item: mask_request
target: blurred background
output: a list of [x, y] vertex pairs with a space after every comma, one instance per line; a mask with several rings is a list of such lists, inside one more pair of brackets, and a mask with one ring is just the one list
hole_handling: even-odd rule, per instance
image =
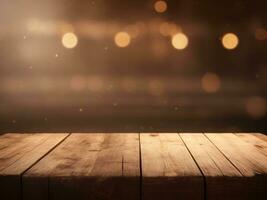
[[227, 0], [221, 1], [205, 0], [167, 0], [163, 1], [151, 0], [128, 1], [124, 0], [45, 0], [41, 1], [31, 0], [0, 0], [0, 132], [55, 132], [59, 131], [92, 132], [180, 131], [189, 132], [231, 132], [238, 131], [267, 132], [267, 11], [267, 2], [263, 0]]

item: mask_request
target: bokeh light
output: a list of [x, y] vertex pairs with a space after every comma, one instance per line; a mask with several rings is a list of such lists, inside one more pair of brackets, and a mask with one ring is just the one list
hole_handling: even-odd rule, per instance
[[224, 47], [225, 48], [230, 50], [234, 49], [238, 46], [239, 40], [237, 36], [238, 35], [236, 35], [233, 33], [228, 33], [224, 35], [222, 39], [222, 44]]
[[62, 38], [62, 43], [64, 47], [69, 49], [73, 48], [78, 44], [78, 40], [77, 36], [73, 33], [69, 32], [69, 33], [64, 34]]
[[172, 43], [173, 47], [179, 50], [185, 49], [188, 45], [188, 39], [186, 35], [182, 33], [179, 33], [175, 34], [172, 38]]
[[156, 1], [154, 5], [154, 8], [156, 12], [161, 13], [165, 12], [167, 9], [167, 3], [164, 1]]
[[263, 98], [259, 96], [253, 96], [246, 99], [245, 103], [245, 107], [247, 112], [252, 118], [257, 119], [265, 116], [267, 111], [267, 107], [266, 100]]
[[131, 39], [130, 35], [126, 32], [118, 32], [115, 36], [114, 40], [116, 45], [119, 47], [123, 48], [128, 46], [130, 43]]
[[[24, 127], [20, 112], [22, 105], [32, 110], [27, 126], [31, 129], [31, 120], [49, 118], [46, 128], [60, 109], [67, 116], [77, 115], [80, 107], [84, 110], [80, 117], [70, 122], [74, 123], [81, 121], [87, 125], [86, 119], [97, 116], [95, 125], [101, 124], [106, 115], [112, 114], [116, 120], [111, 124], [107, 121], [111, 128], [117, 126], [122, 118], [126, 119], [127, 132], [135, 128], [152, 126], [156, 129], [173, 128], [212, 129], [234, 127], [243, 130], [254, 127], [256, 132], [267, 128], [267, 94], [265, 90], [267, 83], [267, 27], [266, 23], [267, 13], [263, 11], [267, 4], [240, 1], [237, 7], [231, 9], [231, 3], [220, 0], [220, 6], [213, 6], [219, 3], [214, 1], [200, 2], [195, 0], [183, 1], [160, 0], [140, 1], [89, 1], [78, 1], [66, 6], [62, 0], [54, 4], [47, 0], [40, 3], [26, 0], [22, 5], [10, 2], [0, 8], [0, 21], [4, 23], [0, 28], [1, 55], [0, 92], [1, 99], [0, 110], [0, 124], [10, 129], [5, 123], [17, 120], [16, 125]], [[181, 125], [177, 121], [190, 123], [191, 120], [200, 122], [193, 126]], [[225, 125], [211, 119], [215, 117], [225, 118]], [[73, 128], [66, 122], [66, 128]], [[55, 120], [55, 124], [64, 124]], [[140, 120], [137, 116], [144, 116]]]
[[217, 92], [220, 89], [221, 83], [219, 76], [217, 74], [208, 72], [209, 73], [207, 73], [202, 77], [201, 82], [202, 89], [206, 92], [211, 93]]

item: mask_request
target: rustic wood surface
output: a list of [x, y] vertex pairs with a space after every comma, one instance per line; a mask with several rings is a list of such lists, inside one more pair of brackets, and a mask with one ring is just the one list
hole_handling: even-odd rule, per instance
[[38, 134], [9, 134], [0, 135], [0, 200], [67, 200], [71, 199], [92, 200], [122, 200], [126, 199], [133, 200], [152, 200], [165, 199], [169, 200], [180, 199], [201, 199], [216, 200], [225, 199], [229, 200], [250, 199], [266, 199], [267, 193], [267, 136], [259, 133], [252, 134], [246, 133], [124, 133], [118, 134], [92, 133], [54, 134], [50, 133]]
[[69, 135], [67, 134], [6, 134], [0, 137], [0, 193], [1, 199], [5, 200], [15, 200], [20, 199], [22, 195], [21, 192], [22, 185], [21, 184], [21, 176], [25, 171], [31, 167], [50, 151], [63, 140]]
[[245, 188], [244, 193], [248, 199], [262, 199], [267, 197], [267, 189], [266, 191], [267, 185], [267, 157], [263, 154], [255, 147], [251, 144], [244, 141], [238, 136], [234, 134], [212, 134], [210, 133], [206, 135], [217, 147], [232, 163], [240, 172], [245, 178], [247, 187]]
[[231, 199], [235, 200], [240, 199], [244, 199], [243, 192], [244, 186], [243, 188], [240, 181], [242, 176], [241, 174], [229, 161], [209, 140], [205, 135], [201, 134], [189, 134], [185, 133], [180, 135], [183, 140], [203, 173], [205, 177], [206, 185], [206, 195], [207, 199], [227, 200]]
[[139, 159], [139, 134], [73, 134], [57, 148], [24, 174], [23, 179], [23, 199], [35, 200], [50, 199], [127, 199], [139, 199], [140, 166]]
[[171, 134], [163, 133], [161, 134], [141, 134], [140, 138], [141, 148], [142, 170], [142, 195], [144, 200], [153, 200], [168, 199], [172, 200], [179, 199], [204, 199], [203, 180], [202, 175], [190, 154], [182, 141], [177, 134]]
[[257, 148], [260, 152], [267, 156], [267, 142], [266, 142], [267, 140], [263, 141], [265, 140], [260, 139], [260, 137], [258, 137], [252, 134], [242, 133], [237, 133], [239, 134], [235, 134], [237, 135], [245, 141], [251, 144]]

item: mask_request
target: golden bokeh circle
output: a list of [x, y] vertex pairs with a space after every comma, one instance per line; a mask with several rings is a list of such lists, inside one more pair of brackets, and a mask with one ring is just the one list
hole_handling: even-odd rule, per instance
[[115, 44], [119, 47], [123, 48], [128, 46], [130, 43], [131, 39], [130, 35], [126, 32], [119, 32], [115, 35], [114, 40]]
[[225, 48], [229, 50], [235, 49], [238, 45], [239, 44], [239, 40], [236, 34], [232, 33], [227, 33], [223, 36], [222, 40], [222, 44], [224, 47]]
[[154, 5], [154, 8], [156, 12], [161, 13], [165, 12], [167, 9], [167, 3], [165, 1], [159, 0], [161, 1], [156, 1]]
[[189, 42], [187, 36], [185, 34], [181, 33], [179, 33], [175, 34], [172, 38], [172, 44], [174, 48], [180, 50], [185, 49], [188, 45]]
[[220, 89], [221, 83], [220, 79], [218, 75], [214, 73], [209, 72], [207, 73], [202, 77], [201, 81], [201, 85], [203, 90], [208, 93], [212, 93], [216, 92]]
[[62, 43], [64, 47], [70, 49], [75, 47], [78, 43], [78, 39], [76, 35], [74, 33], [70, 32], [69, 33], [65, 33], [62, 38]]

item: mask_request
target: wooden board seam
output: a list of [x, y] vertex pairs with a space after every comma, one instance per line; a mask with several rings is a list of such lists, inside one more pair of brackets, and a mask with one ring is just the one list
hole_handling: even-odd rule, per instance
[[29, 170], [41, 160], [45, 157], [51, 152], [55, 149], [63, 142], [71, 135], [71, 133], [67, 133], [67, 135], [59, 142], [53, 147], [42, 156], [31, 165], [25, 170], [21, 173], [19, 177], [20, 181], [20, 199], [23, 199], [23, 183], [22, 179], [24, 174]]
[[232, 161], [220, 150], [212, 140], [208, 137], [207, 137], [206, 133], [203, 133], [204, 136], [213, 144], [224, 157], [230, 162], [239, 173], [243, 176], [244, 176], [244, 175]]
[[[8, 168], [21, 159], [26, 155], [35, 149], [41, 144], [45, 142], [45, 141], [49, 139], [47, 138], [42, 138], [41, 143], [40, 144], [36, 144], [33, 148], [28, 151], [24, 152], [17, 160], [15, 160], [11, 163], [0, 170], [2, 172], [6, 169]], [[31, 136], [27, 136], [29, 137], [33, 136], [33, 134], [29, 135]]]
[[59, 142], [53, 147], [42, 156], [31, 165], [21, 173], [21, 177], [22, 176], [30, 169], [41, 160], [45, 157], [57, 147], [68, 138], [71, 134], [72, 133], [67, 133], [67, 135]]
[[202, 175], [203, 183], [203, 187], [204, 195], [203, 199], [205, 200], [207, 195], [206, 194], [206, 177], [205, 177], [203, 172], [202, 171], [200, 167], [196, 161], [194, 157], [190, 151], [188, 147], [181, 136], [179, 135], [181, 134], [177, 133], [178, 136], [181, 140], [188, 151], [190, 155], [195, 163], [199, 170]]

